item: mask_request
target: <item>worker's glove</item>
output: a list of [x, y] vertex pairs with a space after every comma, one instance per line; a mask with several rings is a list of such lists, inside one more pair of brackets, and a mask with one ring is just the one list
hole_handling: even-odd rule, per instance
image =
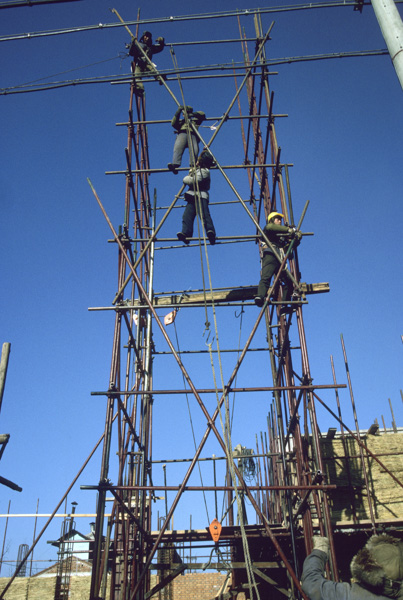
[[290, 233], [291, 238], [294, 238], [296, 234], [297, 230], [295, 227], [289, 227], [288, 230], [289, 235]]
[[328, 557], [329, 553], [329, 541], [327, 537], [321, 536], [313, 536], [313, 548], [319, 550], [323, 551]]
[[164, 38], [162, 37], [158, 37], [157, 39], [156, 37], [156, 42], [160, 43], [164, 43]]
[[188, 106], [187, 104], [186, 108], [186, 112], [189, 114], [193, 112], [193, 108], [192, 106]]
[[302, 238], [302, 233], [300, 231], [296, 231], [295, 234], [295, 236], [299, 242]]

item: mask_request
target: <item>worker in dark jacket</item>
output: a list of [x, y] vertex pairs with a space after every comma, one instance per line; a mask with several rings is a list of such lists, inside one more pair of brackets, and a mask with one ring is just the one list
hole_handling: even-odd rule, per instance
[[188, 175], [184, 177], [183, 182], [190, 187], [185, 193], [184, 197], [187, 203], [182, 219], [182, 231], [177, 233], [178, 239], [189, 245], [189, 240], [193, 235], [193, 226], [196, 214], [201, 215], [206, 234], [211, 244], [215, 244], [216, 234], [212, 219], [209, 210], [210, 168], [215, 163], [209, 152], [204, 151], [197, 160], [195, 168], [190, 169]]
[[129, 49], [129, 55], [133, 57], [132, 70], [136, 76], [134, 83], [134, 90], [137, 95], [142, 96], [144, 95], [144, 86], [140, 76], [143, 74], [150, 73], [163, 85], [155, 65], [148, 62], [138, 47], [138, 44], [151, 62], [153, 55], [161, 52], [164, 48], [165, 43], [163, 37], [158, 37], [154, 45], [152, 41], [152, 35], [149, 31], [145, 31], [139, 41], [133, 39]]
[[[299, 244], [302, 234], [296, 228], [280, 225], [283, 218], [282, 214], [277, 212], [273, 212], [268, 215], [267, 224], [263, 230], [264, 233], [273, 246], [278, 255], [282, 258], [284, 257], [284, 248], [289, 245], [292, 239], [296, 239], [294, 246]], [[254, 299], [257, 306], [262, 306], [269, 288], [272, 276], [278, 272], [281, 264], [273, 252], [272, 248], [264, 242], [262, 243], [263, 253], [261, 279], [258, 287], [257, 294]], [[287, 272], [283, 268], [280, 278], [282, 285], [282, 300], [286, 306], [291, 299], [294, 286], [292, 281]], [[289, 307], [283, 306], [280, 311], [283, 315], [293, 310]]]
[[334, 582], [324, 577], [324, 571], [329, 552], [329, 542], [326, 537], [314, 536], [313, 541], [314, 551], [304, 560], [303, 571], [301, 581], [303, 591], [312, 600], [384, 600], [392, 598], [403, 599], [403, 542], [389, 535], [383, 534], [372, 536], [364, 547], [357, 554], [353, 559], [350, 567], [353, 578], [353, 583], [341, 582]]
[[[193, 168], [194, 162], [198, 156], [199, 140], [194, 131], [190, 123], [197, 129], [206, 118], [204, 111], [197, 111], [193, 112], [193, 108], [189, 106], [184, 107], [180, 106], [172, 119], [171, 124], [174, 129], [177, 136], [175, 141], [172, 162], [167, 165], [169, 170], [177, 175], [177, 169], [181, 164], [182, 158], [185, 148], [189, 147], [190, 142], [192, 150], [189, 149], [190, 157], [189, 165]], [[182, 118], [180, 118], [182, 112], [184, 113]], [[185, 112], [186, 111], [187, 119], [186, 121]]]

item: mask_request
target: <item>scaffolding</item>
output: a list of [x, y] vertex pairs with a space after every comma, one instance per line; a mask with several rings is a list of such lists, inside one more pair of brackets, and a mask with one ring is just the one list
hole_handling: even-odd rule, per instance
[[[131, 84], [125, 170], [107, 172], [126, 176], [124, 224], [116, 232], [91, 182], [92, 190], [109, 225], [118, 248], [118, 290], [112, 304], [116, 314], [109, 389], [96, 394], [105, 395], [107, 404], [100, 484], [83, 487], [99, 492], [90, 598], [106, 597], [107, 565], [111, 571], [111, 600], [148, 598], [158, 593], [160, 598], [172, 598], [170, 586], [177, 576], [190, 569], [222, 568], [231, 576], [223, 599], [242, 593], [249, 599], [270, 593], [272, 597], [301, 597], [300, 577], [303, 557], [312, 550], [312, 535], [317, 532], [330, 538], [330, 573], [337, 582], [339, 575], [328, 494], [337, 487], [326, 479], [322, 448], [323, 442], [317, 418], [316, 403], [324, 404], [318, 394], [322, 388], [336, 391], [344, 385], [314, 385], [309, 363], [302, 308], [310, 294], [330, 291], [327, 283], [302, 283], [297, 249], [287, 254], [242, 348], [214, 348], [179, 351], [170, 338], [158, 308], [170, 309], [167, 322], [173, 324], [179, 310], [197, 307], [215, 313], [217, 308], [240, 306], [244, 312], [256, 294], [256, 286], [216, 288], [206, 283], [203, 288], [156, 292], [155, 269], [157, 251], [172, 251], [176, 238], [158, 236], [185, 189], [183, 184], [169, 206], [160, 207], [150, 191], [151, 177], [167, 170], [150, 166], [147, 127], [165, 122], [147, 119], [145, 98], [136, 96], [134, 80]], [[266, 53], [271, 27], [264, 33], [260, 15], [254, 15], [254, 50], [238, 19], [245, 72], [233, 69], [235, 94], [209, 141], [194, 128], [201, 145], [210, 151], [235, 200], [245, 210], [245, 220], [253, 224], [255, 235], [218, 236], [216, 245], [254, 243], [262, 237], [269, 245], [260, 224], [273, 211], [280, 211], [290, 225], [301, 229], [307, 204], [297, 224], [291, 197], [289, 164], [283, 163], [277, 140]], [[153, 460], [153, 428], [155, 399], [177, 395], [194, 396], [208, 424], [192, 458]], [[271, 393], [266, 426], [256, 437], [256, 448], [232, 447], [230, 393]], [[226, 353], [235, 357], [230, 378], [210, 386], [196, 384], [183, 362], [185, 356], [208, 354], [212, 363]], [[198, 492], [213, 498], [215, 520], [203, 527], [193, 526], [192, 516], [189, 529], [174, 529], [181, 496]], [[242, 164], [221, 166], [214, 153], [213, 141], [229, 119], [240, 119], [244, 159]], [[244, 358], [254, 351], [268, 352], [272, 382], [271, 386], [234, 386]], [[174, 358], [183, 378], [183, 387], [159, 389], [154, 385], [156, 364], [164, 354]], [[288, 314], [281, 313], [280, 273], [286, 268], [298, 293]], [[377, 531], [364, 457], [368, 450], [361, 439], [357, 421], [357, 431], [346, 434], [357, 442], [369, 501], [370, 530]], [[249, 194], [246, 202], [226, 174], [231, 169], [242, 169], [248, 180]], [[203, 461], [210, 461], [209, 484], [190, 485], [191, 477]], [[111, 440], [114, 427], [118, 438], [116, 480], [110, 481]], [[174, 485], [167, 485], [167, 468], [170, 462], [188, 467]], [[268, 348], [251, 348], [258, 326], [266, 328]], [[209, 437], [213, 437], [222, 456], [202, 457], [202, 452]], [[166, 513], [154, 523], [152, 509], [162, 492]], [[187, 247], [206, 247], [206, 233], [199, 221], [198, 234]], [[170, 79], [153, 73], [178, 105], [187, 104], [184, 95], [178, 102], [170, 87]], [[169, 348], [163, 351], [153, 342], [156, 329]], [[113, 508], [106, 525], [104, 516], [107, 497], [113, 499]], [[210, 409], [205, 399], [210, 393], [217, 396], [217, 407]], [[173, 53], [177, 79], [182, 94], [180, 70]], [[340, 409], [335, 421], [344, 435]], [[243, 114], [241, 97], [246, 98], [248, 113]], [[174, 500], [168, 505], [167, 492], [174, 492]], [[240, 116], [229, 113], [237, 103]], [[223, 512], [219, 515], [218, 502], [223, 502]], [[200, 560], [201, 551], [207, 553], [207, 560]], [[222, 530], [214, 539], [214, 527]], [[163, 216], [157, 220], [157, 212], [163, 210]], [[217, 469], [220, 460], [226, 469]]]
[[[107, 400], [99, 483], [80, 486], [97, 494], [90, 599], [144, 600], [158, 594], [161, 599], [173, 599], [172, 582], [186, 571], [224, 570], [228, 576], [217, 598], [304, 597], [300, 583], [303, 558], [312, 550], [312, 537], [316, 532], [330, 539], [329, 575], [339, 581], [338, 545], [348, 529], [352, 545], [358, 548], [367, 534], [379, 532], [379, 525], [401, 535], [403, 520], [378, 518], [367, 461], [369, 456], [401, 488], [403, 484], [390, 468], [371, 450], [365, 432], [360, 431], [348, 372], [348, 384], [355, 421], [354, 432], [343, 421], [337, 390], [348, 386], [337, 383], [332, 362], [333, 383], [315, 384], [311, 372], [302, 310], [312, 295], [329, 292], [328, 282], [302, 282], [297, 248], [290, 246], [273, 281], [263, 306], [257, 310], [253, 301], [257, 288], [252, 285], [216, 287], [211, 280], [208, 239], [199, 219], [197, 233], [180, 252], [200, 252], [204, 287], [158, 291], [157, 263], [161, 254], [179, 250], [177, 238], [159, 235], [182, 201], [185, 185], [181, 185], [168, 207], [162, 205], [153, 186], [153, 177], [173, 177], [167, 168], [155, 168], [150, 162], [148, 129], [168, 122], [147, 117], [147, 96], [136, 96], [135, 74], [122, 83], [130, 88], [128, 121], [116, 125], [127, 127], [126, 168], [106, 173], [125, 177], [124, 220], [116, 231], [92, 182], [88, 182], [111, 231], [118, 255], [117, 288], [111, 306], [93, 308], [115, 312], [109, 388], [92, 393]], [[276, 120], [286, 115], [274, 113], [274, 95], [270, 88], [267, 51], [272, 25], [264, 31], [260, 14], [254, 14], [254, 34], [245, 35], [238, 15], [242, 69], [238, 62], [224, 75], [234, 88], [234, 96], [221, 117], [207, 119], [216, 123], [211, 139], [194, 129], [200, 146], [208, 149], [216, 164], [212, 172], [221, 175], [228, 186], [230, 200], [212, 201], [210, 205], [231, 204], [243, 211], [246, 235], [218, 235], [215, 251], [230, 245], [234, 254], [248, 244], [255, 247], [256, 262], [262, 257], [261, 238], [270, 246], [262, 227], [271, 211], [281, 212], [290, 226], [302, 231], [308, 202], [298, 218], [294, 214], [290, 178], [290, 163], [282, 161], [276, 133]], [[165, 431], [167, 457], [155, 456], [155, 426], [158, 406], [177, 397], [189, 399], [202, 411], [203, 431], [193, 435], [194, 447], [185, 455], [172, 457], [178, 431]], [[230, 397], [246, 395], [253, 409], [253, 398], [264, 398], [266, 417], [258, 423], [254, 448], [234, 444], [232, 434], [236, 415]], [[238, 319], [247, 311], [255, 315], [245, 341], [237, 347], [220, 347], [217, 311], [239, 308]], [[202, 347], [183, 349], [166, 328], [187, 311], [204, 314], [207, 338]], [[337, 487], [329, 475], [328, 463], [343, 461], [351, 520], [335, 528], [329, 498]], [[222, 165], [214, 153], [214, 139], [231, 123], [240, 124], [243, 148], [243, 164]], [[178, 106], [186, 104], [182, 86], [183, 74], [172, 51], [173, 75], [155, 71], [150, 77], [142, 75], [148, 91], [158, 81]], [[191, 514], [188, 528], [183, 525], [182, 499], [190, 495], [199, 495], [215, 519], [200, 516], [199, 504], [194, 504], [198, 515]], [[280, 275], [286, 270], [296, 292], [289, 313], [282, 313]], [[252, 357], [258, 354], [267, 358], [265, 379], [270, 384], [256, 385]], [[329, 412], [336, 426], [323, 435], [317, 414], [318, 405]], [[181, 378], [158, 378], [160, 362], [169, 359]], [[246, 201], [227, 173], [241, 173], [248, 189]], [[366, 522], [359, 512], [358, 488], [364, 490], [369, 518]], [[319, 394], [334, 390], [338, 413], [333, 412]], [[333, 456], [327, 451], [335, 439], [342, 443], [343, 455]], [[265, 329], [267, 345], [252, 346], [260, 329]], [[239, 373], [248, 361], [248, 383], [238, 383]], [[364, 480], [357, 481], [351, 467], [356, 460]], [[177, 83], [182, 96], [177, 100], [170, 83]], [[70, 581], [65, 562], [60, 577]], [[188, 78], [203, 77], [198, 67]], [[342, 339], [345, 364], [348, 356]], [[72, 528], [72, 516], [64, 525]], [[67, 587], [59, 595], [67, 597]]]
[[73, 547], [72, 534], [75, 528], [75, 522], [73, 516], [75, 512], [77, 503], [73, 502], [71, 516], [63, 520], [59, 544], [56, 580], [55, 593], [54, 600], [67, 600], [69, 597], [69, 593], [73, 553]]

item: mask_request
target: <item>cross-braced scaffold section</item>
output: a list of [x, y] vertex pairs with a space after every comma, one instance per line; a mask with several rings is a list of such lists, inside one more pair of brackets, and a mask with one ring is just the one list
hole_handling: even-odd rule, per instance
[[[95, 190], [95, 195], [113, 233], [118, 250], [118, 284], [113, 306], [116, 313], [109, 387], [104, 393], [107, 403], [100, 481], [96, 486], [82, 486], [98, 492], [91, 598], [106, 598], [107, 576], [111, 572], [110, 598], [114, 600], [143, 600], [156, 594], [171, 599], [174, 579], [189, 569], [222, 569], [228, 573], [221, 597], [230, 598], [242, 593], [248, 598], [304, 597], [300, 584], [302, 558], [311, 550], [314, 531], [328, 536], [330, 543], [330, 569], [335, 580], [338, 576], [329, 493], [335, 490], [323, 457], [323, 440], [318, 423], [316, 404], [327, 405], [318, 395], [321, 390], [339, 390], [344, 384], [314, 385], [309, 363], [303, 316], [307, 295], [328, 291], [328, 285], [302, 282], [297, 247], [293, 244], [278, 258], [281, 264], [260, 310], [251, 302], [257, 293], [254, 285], [217, 287], [213, 283], [212, 250], [202, 220], [198, 220], [197, 235], [179, 251], [190, 255], [196, 270], [199, 251], [203, 286], [199, 289], [184, 287], [158, 292], [158, 262], [164, 254], [178, 251], [177, 239], [169, 236], [170, 225], [186, 186], [181, 185], [168, 206], [162, 206], [156, 190], [150, 194], [151, 179], [172, 176], [168, 169], [155, 168], [150, 161], [148, 129], [165, 121], [146, 120], [146, 95], [136, 95], [135, 75], [131, 83], [125, 170], [112, 172], [125, 174], [124, 223], [116, 232]], [[244, 71], [234, 71], [234, 95], [216, 121], [211, 138], [188, 122], [188, 136], [194, 135], [214, 161], [213, 175], [223, 180], [229, 195], [210, 206], [232, 202], [241, 212], [245, 235], [217, 235], [214, 261], [231, 244], [234, 263], [243, 256], [243, 243], [258, 248], [262, 259], [260, 240], [272, 247], [262, 225], [273, 210], [282, 214], [291, 227], [300, 232], [308, 204], [298, 220], [294, 217], [288, 164], [281, 162], [275, 127], [277, 115], [273, 112], [274, 94], [270, 91], [267, 52], [272, 25], [264, 32], [259, 14], [254, 17], [254, 46], [244, 33], [238, 16]], [[219, 325], [218, 311], [239, 306], [250, 315], [246, 340], [237, 347], [227, 343]], [[224, 167], [214, 144], [217, 136], [224, 136], [227, 126], [240, 122], [244, 162]], [[251, 422], [235, 424], [239, 417], [230, 398], [246, 395], [251, 406], [247, 419], [256, 412], [255, 448], [233, 443], [234, 436]], [[182, 351], [175, 322], [180, 309], [189, 337], [195, 340], [190, 313], [204, 314], [208, 344]], [[158, 81], [178, 107], [187, 105], [176, 54], [171, 52], [176, 78], [163, 77], [154, 69], [148, 90]], [[358, 423], [355, 434], [345, 427], [339, 410], [335, 423], [357, 444], [362, 465], [369, 451], [360, 438]], [[281, 278], [286, 271], [294, 289], [288, 312], [282, 311]], [[191, 436], [185, 436], [183, 425], [185, 409], [174, 398], [192, 399]], [[172, 273], [172, 280], [180, 281], [177, 263], [165, 261]], [[376, 521], [369, 488], [370, 528], [375, 529]], [[264, 327], [267, 344], [252, 347]], [[262, 355], [267, 361], [257, 374], [254, 359]], [[166, 429], [157, 414], [160, 408], [166, 410]], [[184, 451], [183, 437], [191, 437], [194, 444]], [[111, 516], [106, 519], [106, 502], [112, 500]], [[171, 309], [170, 318], [164, 324], [162, 310]], [[203, 501], [184, 501], [190, 495], [203, 497]], [[190, 162], [196, 160], [189, 138]], [[162, 364], [168, 357], [171, 362], [168, 371]], [[237, 189], [248, 189], [247, 200]], [[169, 418], [175, 413], [175, 429]], [[172, 90], [177, 86], [179, 101]]]

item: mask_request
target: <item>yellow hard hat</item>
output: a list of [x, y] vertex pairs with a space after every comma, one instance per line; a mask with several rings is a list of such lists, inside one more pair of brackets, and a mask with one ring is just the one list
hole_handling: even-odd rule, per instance
[[284, 215], [280, 213], [276, 212], [272, 212], [268, 215], [267, 222], [269, 223], [276, 217], [280, 217], [282, 220], [284, 217]]

